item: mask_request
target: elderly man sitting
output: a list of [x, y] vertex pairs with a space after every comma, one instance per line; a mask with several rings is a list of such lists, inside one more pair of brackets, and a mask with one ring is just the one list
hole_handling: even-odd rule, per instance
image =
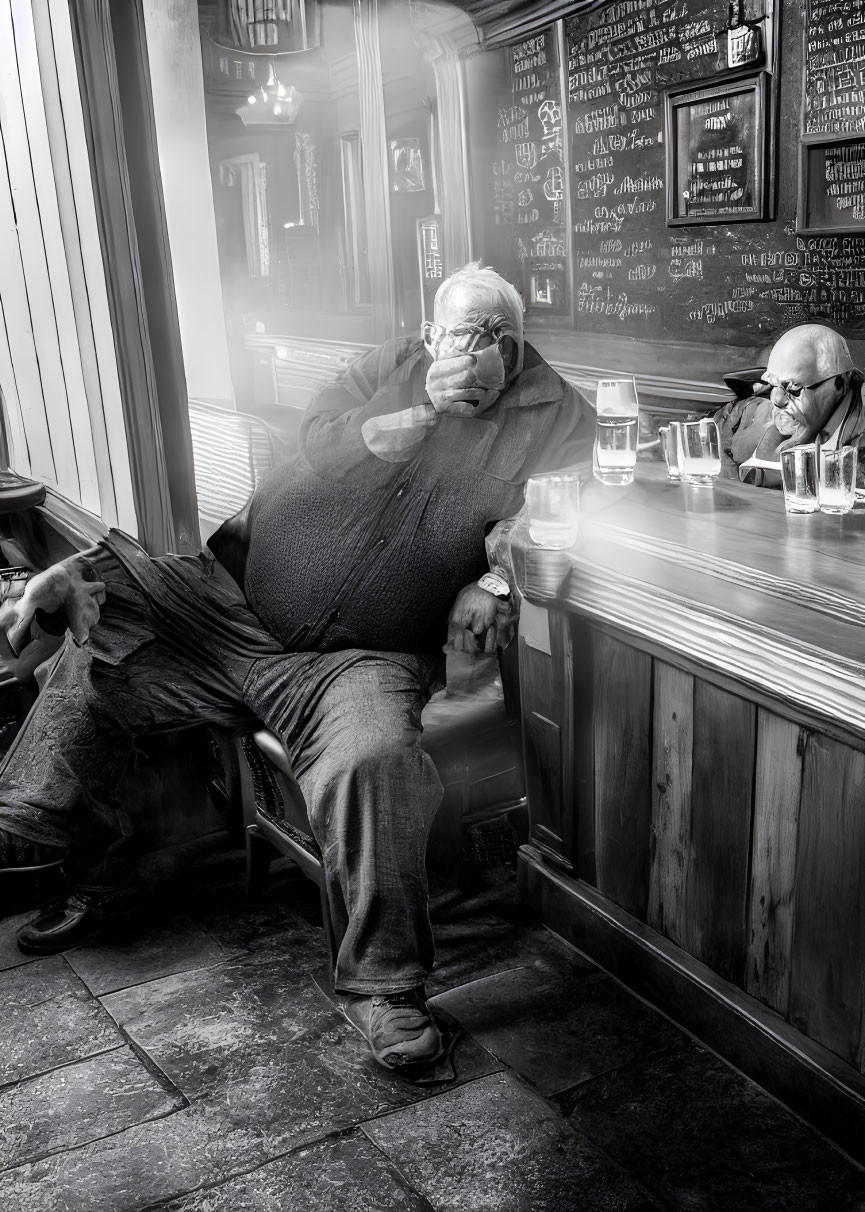
[[348, 1018], [364, 1033], [378, 1062], [409, 1073], [437, 1058], [442, 1040], [425, 1004], [423, 983], [434, 961], [425, 872], [426, 837], [443, 792], [434, 765], [420, 744], [420, 710], [442, 679], [443, 645], [449, 631], [458, 648], [495, 650], [504, 616], [499, 597], [476, 583], [486, 571], [484, 536], [495, 522], [518, 511], [529, 474], [574, 460], [583, 400], [523, 340], [522, 303], [516, 289], [491, 270], [474, 263], [442, 284], [423, 340], [399, 338], [365, 355], [316, 397], [303, 423], [298, 457], [274, 469], [240, 513], [222, 526], [199, 557], [151, 557], [120, 533], [32, 578], [22, 598], [0, 618], [16, 651], [25, 640], [36, 610], [65, 612], [70, 631], [63, 654], [0, 773], [0, 867], [32, 866], [65, 857], [72, 891], [19, 930], [18, 945], [30, 954], [58, 951], [82, 940], [137, 902], [138, 887], [127, 849], [128, 826], [115, 792], [137, 734], [210, 722], [235, 729], [262, 722], [286, 744], [320, 849], [332, 915], [343, 934], [333, 979]]
[[865, 405], [862, 373], [854, 368], [847, 342], [838, 333], [822, 324], [804, 324], [784, 332], [772, 349], [761, 382], [756, 384], [752, 395], [723, 407], [715, 416], [721, 431], [721, 445], [730, 474], [758, 486], [781, 487], [780, 469], [741, 466], [751, 459], [775, 464], [784, 449], [818, 440], [825, 446], [859, 445], [865, 435]]

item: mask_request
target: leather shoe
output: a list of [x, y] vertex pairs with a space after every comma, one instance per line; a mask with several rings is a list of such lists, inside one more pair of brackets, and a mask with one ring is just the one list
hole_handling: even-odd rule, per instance
[[97, 891], [75, 889], [45, 905], [35, 917], [19, 929], [15, 938], [19, 948], [23, 953], [43, 955], [57, 953], [94, 938], [117, 923], [132, 916], [142, 908], [143, 900], [142, 886], [136, 876], [120, 888]]
[[431, 1065], [444, 1054], [441, 1033], [432, 1018], [425, 1000], [424, 990], [420, 987], [410, 991], [370, 996], [350, 993], [343, 998], [341, 1006], [344, 1015], [365, 1037], [377, 1062], [393, 1072], [411, 1076]]

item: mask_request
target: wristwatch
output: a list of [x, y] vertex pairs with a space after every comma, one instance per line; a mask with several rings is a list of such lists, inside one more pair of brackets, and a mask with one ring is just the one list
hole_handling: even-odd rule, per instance
[[498, 567], [493, 567], [490, 571], [482, 575], [477, 583], [479, 588], [491, 593], [502, 602], [510, 599], [510, 589], [508, 580], [504, 570]]

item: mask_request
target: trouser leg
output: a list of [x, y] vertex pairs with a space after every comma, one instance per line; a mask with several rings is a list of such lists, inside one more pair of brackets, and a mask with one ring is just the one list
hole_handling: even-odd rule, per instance
[[105, 569], [109, 595], [99, 624], [87, 645], [79, 648], [68, 638], [60, 659], [0, 769], [0, 831], [38, 843], [71, 847], [69, 874], [78, 886], [96, 888], [118, 885], [130, 873], [128, 821], [116, 793], [134, 745], [135, 735], [212, 723], [232, 728], [251, 720], [240, 701], [240, 689], [250, 662], [247, 652], [273, 651], [276, 646], [246, 609], [239, 591], [208, 561], [169, 556], [153, 566], [158, 606], [118, 567]]
[[108, 880], [120, 882], [130, 874], [125, 844], [130, 831], [123, 809], [115, 802], [113, 792], [127, 764], [133, 742], [131, 730], [124, 730], [124, 712], [102, 698], [91, 680], [91, 653], [70, 643], [66, 647], [0, 769], [0, 830], [46, 845], [66, 848], [74, 843], [76, 850], [88, 856], [83, 863], [85, 878], [98, 884]]
[[285, 743], [307, 804], [311, 827], [322, 852], [329, 903], [337, 934], [343, 933], [334, 978], [339, 991], [369, 993], [406, 991], [422, 984], [433, 965], [434, 947], [429, 918], [425, 857], [428, 832], [443, 792], [434, 764], [420, 745], [420, 715], [433, 688], [437, 662], [421, 656], [351, 651], [325, 654], [298, 654], [256, 662], [245, 689], [244, 700]]

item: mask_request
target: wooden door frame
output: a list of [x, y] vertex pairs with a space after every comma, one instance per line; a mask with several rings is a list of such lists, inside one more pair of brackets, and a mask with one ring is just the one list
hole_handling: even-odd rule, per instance
[[197, 551], [200, 542], [184, 364], [158, 156], [142, 0], [68, 0], [87, 131], [88, 148], [118, 368], [140, 542], [152, 554]]

